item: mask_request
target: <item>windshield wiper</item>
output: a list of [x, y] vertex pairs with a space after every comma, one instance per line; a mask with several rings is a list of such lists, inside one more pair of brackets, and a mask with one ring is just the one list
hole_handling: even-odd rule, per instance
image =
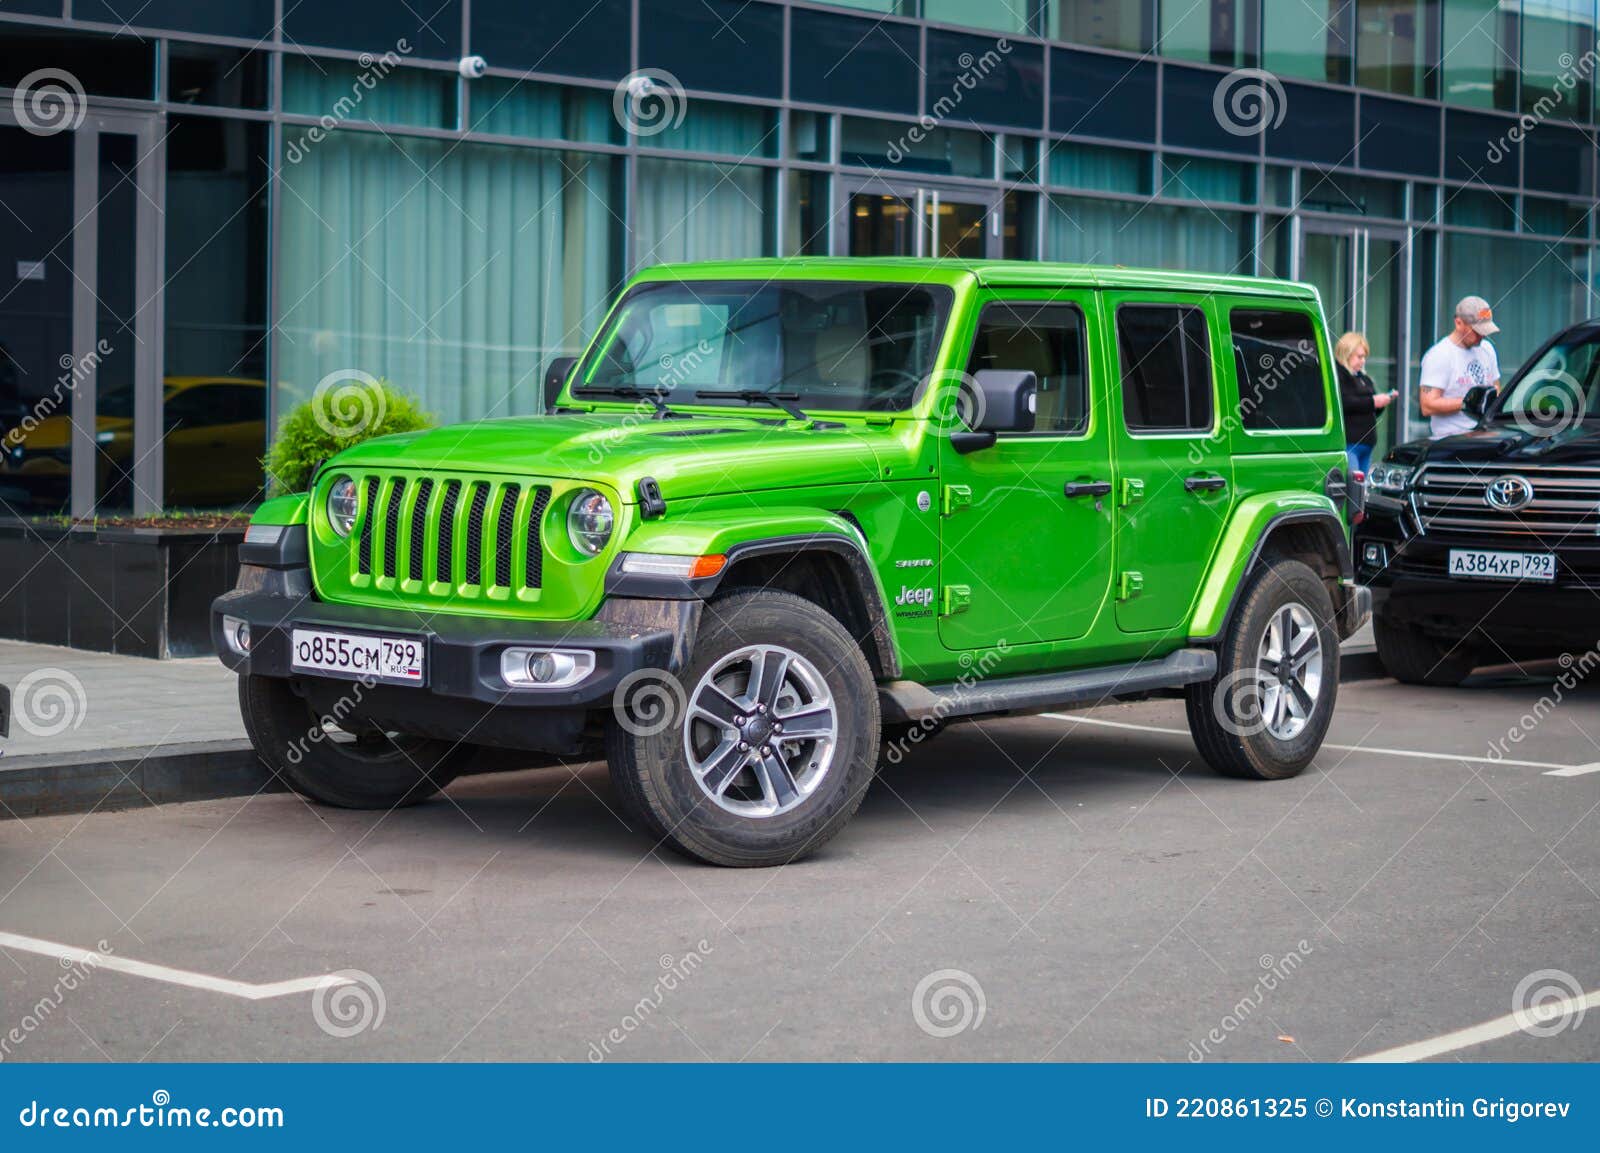
[[668, 390], [651, 390], [633, 386], [620, 385], [616, 386], [589, 386], [573, 390], [572, 395], [576, 397], [605, 397], [627, 399], [642, 399], [648, 401], [654, 408], [653, 419], [664, 419], [688, 416], [688, 414], [674, 412], [667, 405], [664, 398]]
[[767, 391], [756, 389], [730, 390], [696, 390], [694, 395], [698, 399], [726, 399], [741, 400], [747, 403], [764, 403], [782, 410], [792, 419], [801, 420], [809, 420], [808, 415], [793, 402], [799, 399], [799, 393], [791, 391]]

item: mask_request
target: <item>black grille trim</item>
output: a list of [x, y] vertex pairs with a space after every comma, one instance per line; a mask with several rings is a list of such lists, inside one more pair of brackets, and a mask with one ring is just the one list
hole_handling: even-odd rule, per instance
[[484, 516], [489, 494], [489, 485], [480, 483], [474, 485], [469, 508], [467, 528], [464, 582], [469, 585], [480, 585], [482, 581], [482, 552]]
[[542, 519], [550, 501], [551, 489], [547, 486], [536, 486], [530, 503], [527, 546], [525, 556], [525, 569], [524, 584], [527, 589], [538, 589], [542, 587]]
[[406, 576], [410, 579], [420, 581], [425, 580], [425, 557], [426, 529], [429, 505], [434, 483], [432, 479], [424, 478], [418, 482], [412, 515], [409, 548], [409, 564]]
[[453, 580], [452, 572], [454, 525], [461, 487], [460, 482], [452, 480], [446, 483], [441, 512], [436, 567], [436, 581], [447, 584]]
[[358, 572], [363, 575], [371, 575], [373, 522], [377, 514], [377, 500], [379, 488], [378, 478], [368, 478], [366, 485], [366, 496], [358, 554]]
[[512, 577], [513, 540], [516, 527], [516, 507], [521, 489], [517, 484], [508, 484], [502, 488], [497, 516], [496, 533], [494, 582], [497, 587], [510, 588]]
[[385, 531], [383, 569], [382, 575], [389, 577], [397, 577], [397, 548], [401, 509], [407, 482], [400, 478], [394, 478], [385, 511]]

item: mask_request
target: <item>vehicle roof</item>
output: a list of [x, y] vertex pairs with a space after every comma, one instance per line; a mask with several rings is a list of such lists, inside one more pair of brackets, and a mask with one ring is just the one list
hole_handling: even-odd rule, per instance
[[639, 280], [780, 278], [785, 279], [845, 277], [858, 280], [880, 274], [895, 279], [918, 279], [930, 283], [949, 284], [969, 278], [984, 286], [1150, 288], [1281, 296], [1307, 300], [1317, 300], [1316, 288], [1308, 284], [1276, 279], [1118, 266], [1009, 260], [967, 260], [902, 257], [805, 257], [797, 258], [765, 258], [658, 265], [640, 272]]

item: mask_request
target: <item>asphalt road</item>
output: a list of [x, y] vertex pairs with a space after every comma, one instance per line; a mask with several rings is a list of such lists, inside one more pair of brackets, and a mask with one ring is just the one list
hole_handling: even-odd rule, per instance
[[[1600, 989], [1600, 771], [1551, 777], [1552, 769], [1600, 763], [1600, 686], [1581, 687], [1552, 708], [1548, 676], [1434, 691], [1379, 681], [1344, 685], [1330, 748], [1298, 780], [1260, 785], [1216, 778], [1197, 758], [1173, 701], [956, 727], [885, 772], [851, 827], [814, 860], [775, 871], [718, 871], [660, 852], [619, 817], [602, 768], [585, 765], [464, 780], [427, 806], [380, 816], [314, 808], [285, 795], [0, 824], [0, 1060], [510, 1059], [1339, 1060], [1424, 1040], [1511, 1014], [1518, 991]], [[1440, 1060], [1600, 1060], [1600, 1007], [1580, 1021], [1572, 1012], [1506, 1036], [1441, 1052]], [[281, 992], [259, 986], [339, 972], [355, 984]], [[105, 940], [112, 962], [73, 962], [71, 951]]]

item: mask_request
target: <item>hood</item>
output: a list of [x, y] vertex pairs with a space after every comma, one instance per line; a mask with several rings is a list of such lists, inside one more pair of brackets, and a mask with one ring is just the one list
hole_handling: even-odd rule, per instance
[[331, 462], [350, 471], [369, 468], [518, 474], [606, 482], [632, 500], [639, 478], [654, 477], [667, 499], [810, 485], [861, 483], [877, 478], [904, 453], [897, 437], [853, 423], [812, 426], [777, 416], [771, 419], [735, 414], [703, 414], [657, 421], [630, 412], [573, 414], [495, 419], [373, 439], [341, 453]]
[[1420, 440], [1397, 446], [1388, 458], [1397, 463], [1410, 464], [1453, 462], [1478, 464], [1529, 465], [1600, 465], [1600, 421], [1587, 420], [1552, 435], [1541, 435], [1522, 428], [1512, 421], [1496, 421], [1474, 430], [1446, 437], [1436, 441]]

